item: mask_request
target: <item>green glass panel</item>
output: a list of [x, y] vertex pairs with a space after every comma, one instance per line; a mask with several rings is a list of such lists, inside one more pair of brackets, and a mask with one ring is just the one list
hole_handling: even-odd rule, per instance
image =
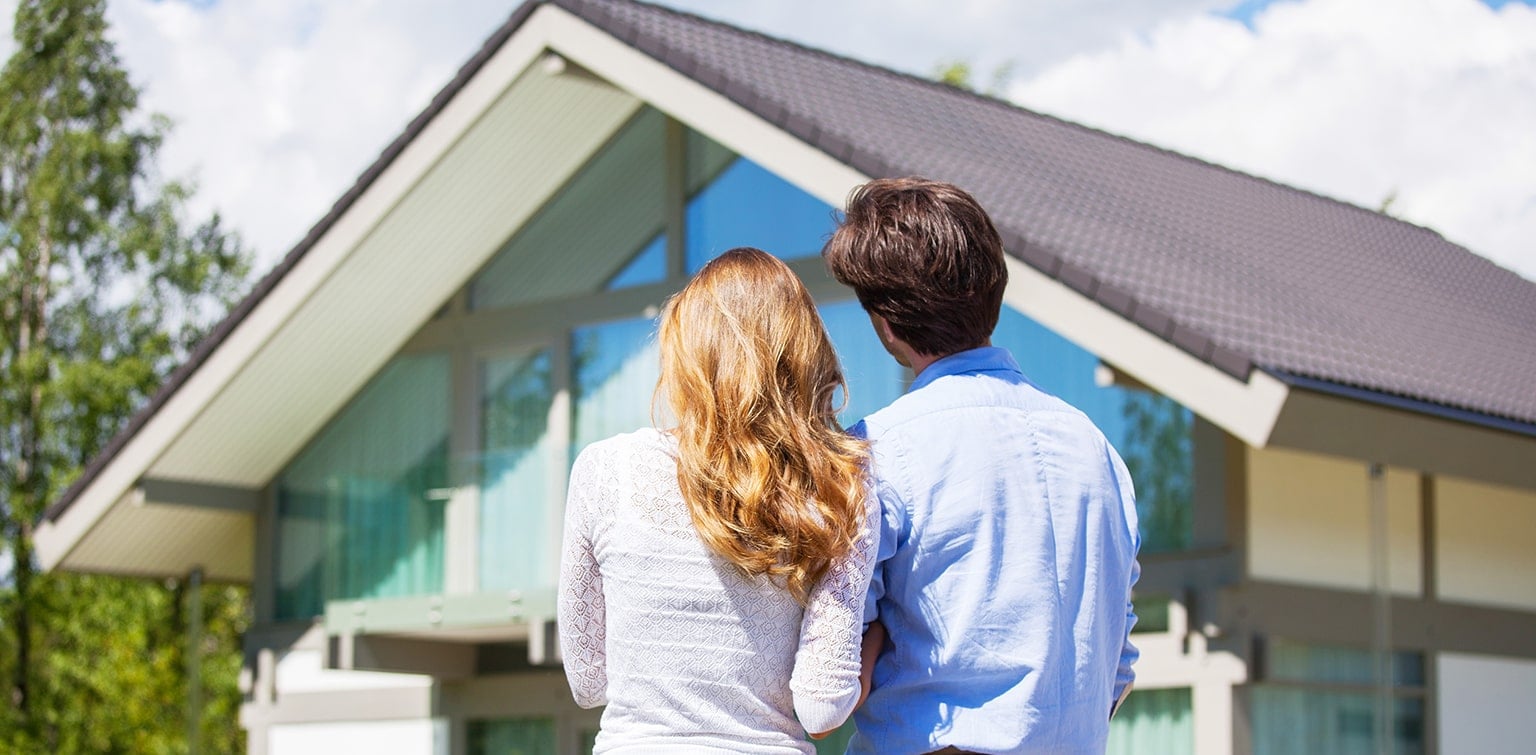
[[[1378, 703], [1374, 695], [1276, 685], [1256, 685], [1250, 693], [1253, 752], [1257, 755], [1372, 755], [1381, 751], [1376, 747]], [[1390, 751], [1399, 755], [1417, 755], [1424, 752], [1424, 708], [1422, 699], [1396, 697], [1392, 702], [1391, 741]]]
[[1111, 755], [1131, 755], [1141, 753], [1161, 755], [1179, 755], [1193, 752], [1193, 724], [1191, 691], [1187, 688], [1168, 689], [1133, 689], [1110, 723], [1110, 732], [1106, 754]]
[[651, 425], [651, 402], [659, 374], [659, 354], [655, 337], [656, 321], [652, 318], [636, 318], [579, 328], [572, 331], [573, 393], [573, 451], [578, 451], [591, 442]]
[[[1365, 648], [1302, 643], [1281, 638], [1271, 638], [1266, 644], [1266, 676], [1272, 680], [1335, 684], [1370, 685], [1375, 683], [1375, 655]], [[1417, 686], [1423, 684], [1423, 654], [1410, 651], [1396, 651], [1392, 653], [1391, 666], [1394, 686]]]
[[522, 589], [553, 586], [555, 581], [552, 564], [553, 532], [559, 531], [552, 525], [548, 481], [553, 444], [547, 427], [552, 399], [551, 360], [547, 350], [531, 354], [488, 359], [481, 365], [481, 404], [482, 452], [480, 462], [480, 588], [484, 590]]
[[1132, 629], [1133, 633], [1144, 633], [1167, 632], [1170, 627], [1169, 621], [1170, 599], [1166, 596], [1158, 595], [1136, 596], [1133, 603], [1137, 619], [1136, 623]]
[[431, 594], [442, 590], [444, 505], [448, 491], [447, 452], [449, 425], [449, 364], [445, 355], [411, 355], [393, 359], [277, 478], [277, 618], [305, 618], [322, 614], [326, 600]]
[[467, 725], [466, 754], [471, 755], [556, 755], [558, 747], [555, 722], [552, 718], [510, 718], [504, 719], [469, 721]]

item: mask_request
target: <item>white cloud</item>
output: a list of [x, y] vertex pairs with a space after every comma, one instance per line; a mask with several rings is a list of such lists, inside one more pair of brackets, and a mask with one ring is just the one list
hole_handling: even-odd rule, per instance
[[[1282, 0], [1261, 11], [1250, 29], [1208, 11], [1234, 5], [1232, 0], [964, 0], [938, 4], [921, 0], [665, 0], [666, 4], [889, 67], [925, 74], [940, 60], [969, 59], [981, 81], [1003, 60], [1017, 63], [1014, 95], [1027, 105], [1371, 207], [1396, 190], [1395, 211], [1535, 277], [1536, 196], [1518, 167], [1536, 165], [1536, 20], [1532, 8], [1512, 3], [1497, 14], [1474, 0], [1403, 0], [1388, 10], [1369, 0]], [[196, 212], [219, 211], [259, 252], [258, 270], [265, 270], [303, 236], [515, 7], [513, 0], [459, 0], [450, 4], [397, 0], [217, 2], [111, 0], [108, 13], [123, 61], [144, 91], [143, 103], [177, 123], [160, 156], [165, 173], [197, 179]], [[17, 0], [0, 0], [0, 13], [10, 18]]]
[[193, 209], [203, 215], [216, 209], [258, 252], [258, 269], [265, 271], [309, 230], [502, 21], [511, 11], [505, 2], [470, 0], [455, 2], [450, 15], [437, 4], [372, 0], [337, 3], [303, 0], [220, 3], [207, 8], [174, 1], [118, 0], [109, 6], [109, 18], [122, 60], [143, 92], [143, 106], [172, 117], [176, 128], [161, 152], [161, 165], [168, 176], [193, 178], [199, 187]]
[[1536, 72], [1536, 10], [1513, 2], [1497, 12], [1474, 0], [1400, 0], [1388, 11], [1372, 0], [1309, 0], [1274, 4], [1255, 17], [1253, 31], [1236, 22], [1206, 14], [1165, 21], [1144, 37], [1126, 36], [1112, 49], [1079, 55], [1018, 84], [1010, 94], [1024, 105], [1372, 208], [1395, 192], [1392, 211], [1525, 275], [1536, 279]]
[[[190, 4], [182, 0], [112, 0], [109, 15], [122, 59], [144, 91], [144, 105], [172, 117], [177, 127], [161, 154], [166, 173], [198, 179], [197, 212], [219, 211], [259, 252], [258, 269], [264, 270], [294, 245], [516, 6], [506, 0], [460, 0], [450, 4], [371, 0], [338, 3], [308, 0]], [[942, 4], [911, 0], [786, 1], [782, 2], [677, 0], [668, 4], [896, 68], [926, 74], [939, 60], [970, 59], [983, 83], [998, 64], [1012, 59], [1021, 75], [1082, 49], [1109, 43], [1122, 31], [1146, 28], [1159, 19], [1224, 4], [1226, 0], [1158, 0], [1150, 2], [1055, 0], [1020, 4], [1001, 0], [963, 0]]]

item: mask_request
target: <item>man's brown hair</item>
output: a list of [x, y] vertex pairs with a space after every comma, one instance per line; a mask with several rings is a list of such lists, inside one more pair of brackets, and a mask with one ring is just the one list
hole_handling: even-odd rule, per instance
[[1007, 276], [1000, 237], [985, 211], [970, 194], [952, 184], [915, 177], [873, 180], [855, 189], [850, 196], [845, 217], [821, 253], [834, 278], [853, 289], [864, 310], [885, 319], [894, 335], [922, 355], [940, 357], [985, 345], [997, 323]]

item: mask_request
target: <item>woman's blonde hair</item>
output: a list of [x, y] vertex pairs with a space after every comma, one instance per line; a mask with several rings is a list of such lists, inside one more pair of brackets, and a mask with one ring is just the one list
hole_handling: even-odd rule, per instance
[[664, 306], [659, 332], [662, 371], [658, 387], [677, 420], [678, 482], [698, 533], [711, 550], [749, 574], [779, 578], [798, 601], [804, 603], [832, 562], [850, 549], [863, 523], [866, 445], [843, 431], [837, 422], [834, 391], [845, 386], [839, 362], [809, 292], [783, 262], [758, 249], [736, 248], [710, 262]]

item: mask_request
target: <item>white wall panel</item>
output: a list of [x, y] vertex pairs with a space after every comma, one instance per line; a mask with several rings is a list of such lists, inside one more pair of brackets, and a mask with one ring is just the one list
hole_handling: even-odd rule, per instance
[[270, 728], [267, 742], [269, 755], [337, 755], [341, 753], [389, 753], [393, 755], [444, 755], [448, 753], [448, 724], [442, 718], [398, 721], [346, 722], [275, 725]]
[[1536, 716], [1532, 716], [1532, 706], [1536, 701], [1536, 661], [1498, 657], [1445, 653], [1438, 658], [1440, 753], [1526, 753], [1536, 748]]
[[1536, 610], [1536, 492], [1442, 477], [1435, 481], [1437, 562], [1438, 591], [1442, 599], [1530, 610]]
[[[1367, 464], [1359, 461], [1285, 450], [1248, 450], [1249, 522], [1249, 565], [1252, 578], [1336, 588], [1366, 590], [1371, 589], [1370, 514], [1371, 490]], [[1411, 471], [1389, 468], [1386, 477], [1389, 527], [1389, 581], [1395, 593], [1415, 595], [1421, 591], [1421, 545], [1419, 476]]]

